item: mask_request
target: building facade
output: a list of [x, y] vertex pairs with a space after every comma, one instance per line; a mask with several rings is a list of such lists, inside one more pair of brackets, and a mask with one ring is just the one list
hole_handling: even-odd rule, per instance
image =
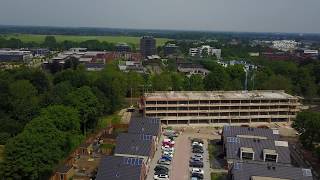
[[159, 117], [164, 124], [187, 124], [210, 123], [240, 123], [263, 122], [288, 122], [295, 118], [300, 109], [300, 103], [298, 97], [287, 94], [283, 91], [273, 91], [195, 91], [182, 91], [176, 92], [172, 91], [148, 93], [145, 93], [141, 100], [141, 106], [145, 117]]
[[140, 51], [142, 56], [144, 57], [151, 56], [156, 54], [156, 41], [153, 37], [149, 36], [143, 36], [140, 40]]

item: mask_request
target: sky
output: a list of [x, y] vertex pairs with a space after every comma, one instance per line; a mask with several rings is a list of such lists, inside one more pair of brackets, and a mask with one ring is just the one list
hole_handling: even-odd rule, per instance
[[7, 25], [57, 26], [70, 27], [96, 27], [119, 28], [148, 29], [198, 30], [213, 31], [266, 32], [290, 32], [313, 33], [320, 33], [320, 0], [0, 0], [0, 25]]

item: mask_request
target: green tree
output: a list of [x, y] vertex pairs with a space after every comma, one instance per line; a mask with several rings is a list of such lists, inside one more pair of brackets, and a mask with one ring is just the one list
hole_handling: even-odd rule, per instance
[[97, 98], [93, 93], [90, 87], [86, 86], [83, 86], [69, 93], [66, 98], [65, 104], [73, 107], [78, 110], [80, 115], [83, 132], [85, 134], [88, 127], [94, 127], [97, 119], [100, 114], [101, 116], [101, 109], [102, 107], [97, 99]]
[[44, 40], [43, 45], [45, 47], [47, 47], [51, 49], [55, 49], [57, 46], [57, 42], [55, 38], [55, 36], [46, 36]]
[[314, 143], [320, 143], [320, 130], [319, 132], [320, 126], [320, 114], [319, 112], [307, 111], [303, 111], [298, 114], [292, 126], [300, 133], [300, 137], [299, 137], [303, 145], [307, 148], [311, 149], [314, 147]]
[[204, 90], [204, 88], [203, 79], [201, 75], [191, 75], [190, 77], [186, 77], [184, 80], [184, 90], [193, 91], [199, 91]]
[[38, 113], [39, 105], [39, 100], [37, 96], [37, 91], [36, 89], [29, 81], [25, 80], [19, 80], [14, 82], [9, 85], [9, 90], [10, 94], [9, 98], [11, 107], [11, 113], [13, 118], [23, 123], [27, 123], [29, 121]]

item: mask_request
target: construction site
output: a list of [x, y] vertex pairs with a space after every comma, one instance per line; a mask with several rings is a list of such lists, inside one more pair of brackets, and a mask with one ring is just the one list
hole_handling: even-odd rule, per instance
[[145, 93], [141, 100], [141, 108], [145, 117], [160, 117], [162, 124], [220, 124], [243, 123], [250, 123], [263, 122], [267, 123], [276, 122], [289, 122], [294, 119], [301, 108], [300, 97], [291, 95], [279, 90], [257, 90], [255, 91], [162, 91], [150, 93]]

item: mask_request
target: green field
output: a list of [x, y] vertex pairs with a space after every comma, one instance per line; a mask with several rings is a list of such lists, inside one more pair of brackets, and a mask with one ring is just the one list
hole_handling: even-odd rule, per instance
[[[138, 45], [139, 43], [140, 37], [120, 36], [87, 36], [67, 35], [54, 35], [57, 41], [60, 42], [67, 40], [71, 41], [80, 42], [88, 40], [95, 40], [104, 41], [112, 43], [125, 42], [129, 44], [133, 44]], [[46, 35], [23, 34], [10, 34], [8, 35], [0, 35], [1, 36], [7, 39], [11, 38], [15, 38], [19, 39], [24, 42], [34, 42], [39, 43], [43, 42]], [[161, 46], [165, 44], [165, 42], [169, 41], [171, 39], [161, 38], [156, 38], [157, 44], [157, 46]]]

